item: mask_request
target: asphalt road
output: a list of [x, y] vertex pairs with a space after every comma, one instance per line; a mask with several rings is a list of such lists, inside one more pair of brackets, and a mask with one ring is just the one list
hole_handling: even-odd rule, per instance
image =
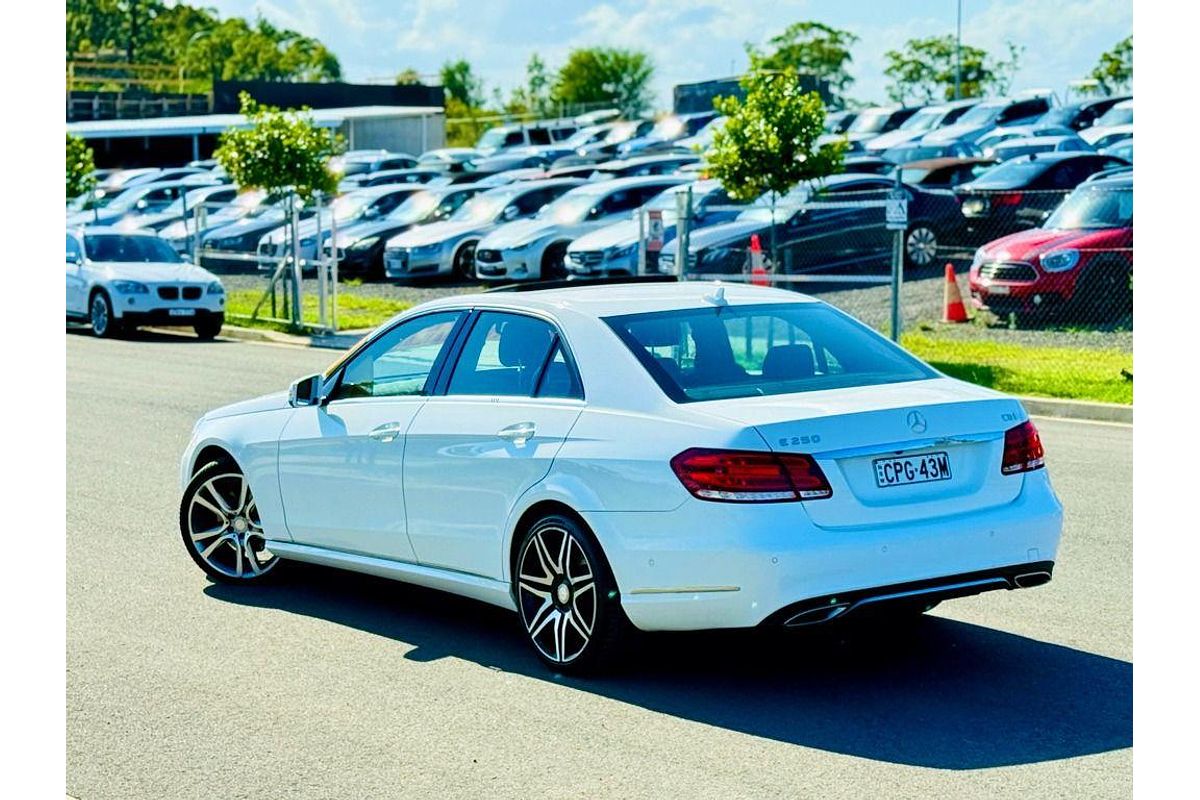
[[1132, 617], [1131, 428], [1039, 420], [1068, 523], [1054, 582], [1035, 590], [985, 595], [944, 604], [909, 631], [771, 637], [707, 634], [641, 636], [625, 668], [607, 677], [582, 680], [555, 677], [542, 668], [518, 636], [516, 616], [484, 605], [402, 585], [330, 570], [304, 567], [274, 587], [227, 588], [209, 584], [183, 551], [177, 528], [177, 462], [196, 416], [209, 407], [281, 387], [333, 360], [332, 352], [142, 334], [136, 341], [101, 342], [75, 332], [67, 335], [67, 793], [76, 798], [304, 798], [612, 796], [627, 797], [964, 797], [1128, 797], [1132, 790]]

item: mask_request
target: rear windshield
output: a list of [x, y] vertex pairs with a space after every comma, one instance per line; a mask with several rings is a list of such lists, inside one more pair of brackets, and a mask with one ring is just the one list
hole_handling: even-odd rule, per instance
[[858, 322], [824, 303], [786, 303], [712, 307], [607, 317], [605, 321], [645, 367], [664, 392], [676, 403], [771, 395], [904, 382], [937, 377], [937, 373]]

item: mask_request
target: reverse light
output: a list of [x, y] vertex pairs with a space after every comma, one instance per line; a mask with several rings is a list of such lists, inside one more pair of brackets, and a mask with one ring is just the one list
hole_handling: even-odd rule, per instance
[[825, 499], [832, 496], [832, 489], [820, 467], [811, 455], [693, 448], [676, 455], [670, 462], [673, 471], [692, 495], [703, 500], [727, 502], [780, 502]]
[[1044, 467], [1044, 450], [1037, 430], [1031, 421], [1027, 421], [1006, 431], [1001, 469], [1001, 473], [1007, 475], [1036, 470]]

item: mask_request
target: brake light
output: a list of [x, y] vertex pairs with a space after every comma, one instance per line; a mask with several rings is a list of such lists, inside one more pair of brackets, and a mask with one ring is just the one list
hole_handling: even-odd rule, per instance
[[1005, 432], [1004, 450], [1001, 468], [1002, 474], [1014, 474], [1044, 468], [1044, 450], [1037, 429], [1030, 420]]
[[832, 489], [820, 467], [810, 455], [693, 448], [676, 455], [670, 462], [672, 469], [688, 491], [699, 499], [728, 502], [778, 502], [825, 499], [832, 495]]
[[1021, 201], [1023, 196], [1021, 192], [1005, 192], [995, 194], [992, 198], [991, 202], [993, 207], [1004, 206], [1013, 206], [1018, 205]]

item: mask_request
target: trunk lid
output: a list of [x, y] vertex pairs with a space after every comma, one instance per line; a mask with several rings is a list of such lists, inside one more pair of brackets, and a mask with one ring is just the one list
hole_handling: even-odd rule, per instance
[[[937, 518], [1011, 503], [1021, 491], [1021, 476], [1001, 476], [1004, 432], [1027, 418], [1018, 400], [946, 377], [932, 380], [796, 394], [714, 401], [701, 404], [706, 412], [756, 429], [773, 451], [813, 455], [834, 489], [832, 498], [804, 503], [812, 522], [827, 528], [853, 528]], [[876, 460], [944, 454], [950, 473], [948, 478], [881, 487], [877, 481]], [[920, 461], [913, 462], [920, 475]]]

